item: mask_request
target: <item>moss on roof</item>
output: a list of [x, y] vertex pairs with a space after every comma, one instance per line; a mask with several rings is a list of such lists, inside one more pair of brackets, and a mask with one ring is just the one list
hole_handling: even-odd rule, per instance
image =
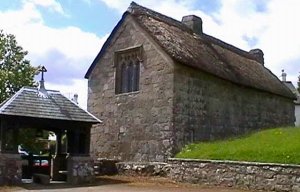
[[204, 33], [200, 34], [196, 34], [183, 23], [174, 19], [132, 2], [130, 6], [116, 26], [102, 48], [85, 75], [85, 78], [89, 78], [91, 72], [111, 42], [111, 40], [127, 16], [131, 16], [165, 51], [168, 55], [180, 64], [186, 65], [213, 75], [217, 77], [240, 85], [257, 89], [292, 99], [296, 99], [294, 94], [269, 70], [252, 54]]

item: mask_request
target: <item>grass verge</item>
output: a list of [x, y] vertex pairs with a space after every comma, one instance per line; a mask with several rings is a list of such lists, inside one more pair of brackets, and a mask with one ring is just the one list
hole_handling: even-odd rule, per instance
[[204, 142], [196, 143], [188, 145], [179, 153], [175, 156], [178, 158], [204, 159], [223, 160], [249, 161], [258, 162], [278, 163], [291, 164], [300, 164], [300, 127], [288, 127], [286, 128], [278, 128], [265, 130], [246, 136], [239, 138], [224, 140], [220, 141]]

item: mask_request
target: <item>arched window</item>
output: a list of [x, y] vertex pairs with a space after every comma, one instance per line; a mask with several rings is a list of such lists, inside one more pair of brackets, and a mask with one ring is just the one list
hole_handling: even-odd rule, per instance
[[132, 92], [138, 91], [139, 89], [140, 70], [140, 66], [141, 60], [139, 59], [140, 57], [140, 48], [136, 48], [132, 50], [121, 51], [116, 53], [116, 59], [115, 57], [116, 65], [116, 94]]

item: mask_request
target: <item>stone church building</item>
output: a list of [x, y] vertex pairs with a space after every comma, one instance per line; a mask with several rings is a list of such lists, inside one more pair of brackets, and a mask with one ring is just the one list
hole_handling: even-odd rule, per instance
[[224, 42], [203, 32], [201, 18], [193, 15], [183, 17], [182, 22], [178, 21], [132, 2], [130, 6], [115, 27], [88, 70], [85, 76], [88, 80], [88, 110], [94, 115], [103, 119], [103, 123], [93, 127], [91, 131], [91, 153], [96, 157], [116, 159], [127, 161], [163, 161], [172, 156], [188, 143], [196, 141], [210, 140], [239, 135], [254, 130], [271, 127], [293, 125], [295, 120], [294, 109], [294, 94], [269, 70], [264, 65], [263, 52], [258, 49], [247, 52]]

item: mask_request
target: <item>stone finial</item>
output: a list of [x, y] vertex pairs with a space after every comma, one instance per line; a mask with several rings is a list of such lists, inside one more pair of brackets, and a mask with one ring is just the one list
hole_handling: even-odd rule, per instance
[[199, 35], [203, 34], [202, 25], [202, 19], [200, 17], [193, 15], [186, 15], [188, 16], [183, 16], [182, 21], [182, 23], [186, 25], [188, 27], [193, 30], [193, 32]]
[[253, 56], [255, 60], [263, 65], [264, 65], [264, 54], [262, 50], [260, 49], [253, 49], [249, 51], [249, 54]]
[[282, 69], [282, 75], [281, 73], [282, 81], [282, 82], [286, 82], [287, 73], [284, 72], [284, 69]]

